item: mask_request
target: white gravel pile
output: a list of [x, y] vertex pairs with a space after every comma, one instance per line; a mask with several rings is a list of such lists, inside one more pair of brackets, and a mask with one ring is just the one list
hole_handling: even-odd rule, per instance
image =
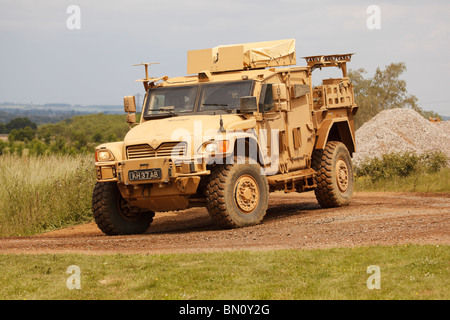
[[428, 120], [412, 109], [400, 108], [382, 111], [369, 121], [363, 124], [356, 132], [356, 153], [354, 153], [353, 162], [356, 165], [366, 158], [382, 157], [380, 155], [395, 152], [401, 153], [408, 152], [414, 152], [418, 154], [435, 151], [441, 151], [445, 153], [450, 157], [450, 121], [432, 122]]

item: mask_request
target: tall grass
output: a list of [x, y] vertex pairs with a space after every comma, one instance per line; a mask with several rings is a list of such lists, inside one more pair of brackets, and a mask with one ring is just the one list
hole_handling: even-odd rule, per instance
[[374, 180], [367, 176], [358, 176], [355, 181], [355, 189], [358, 191], [393, 192], [417, 192], [440, 193], [450, 193], [450, 168], [443, 168], [438, 172], [432, 173], [420, 171], [405, 177], [400, 177], [392, 176], [391, 178], [387, 178]]
[[25, 235], [33, 234], [90, 220], [91, 216], [91, 194], [95, 181], [95, 173], [92, 156], [63, 156], [59, 155], [43, 156], [32, 156], [4, 155], [0, 158], [0, 236]]

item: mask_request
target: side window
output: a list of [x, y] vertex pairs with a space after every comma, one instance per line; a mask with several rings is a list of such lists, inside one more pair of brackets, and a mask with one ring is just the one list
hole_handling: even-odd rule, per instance
[[274, 104], [273, 97], [272, 84], [268, 83], [267, 84], [263, 84], [262, 86], [259, 103], [259, 108], [260, 112], [267, 112], [274, 108]]

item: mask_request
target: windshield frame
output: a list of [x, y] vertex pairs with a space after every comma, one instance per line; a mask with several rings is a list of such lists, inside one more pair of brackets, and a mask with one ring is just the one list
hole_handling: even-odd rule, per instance
[[[205, 90], [213, 86], [228, 85], [250, 84], [249, 87], [249, 91], [247, 95], [252, 95], [255, 87], [255, 80], [238, 80], [236, 81], [228, 81], [218, 82], [200, 83], [176, 86], [165, 86], [149, 88], [146, 95], [142, 109], [142, 117], [146, 120], [165, 117], [201, 114], [217, 114], [238, 113], [239, 109], [237, 108], [231, 108], [227, 112], [228, 107], [221, 105], [216, 105], [214, 109], [202, 110], [201, 100], [204, 94]], [[183, 88], [196, 86], [193, 110], [179, 112], [176, 109], [172, 110], [149, 110], [154, 94], [158, 92], [157, 90], [165, 89], [174, 90]]]

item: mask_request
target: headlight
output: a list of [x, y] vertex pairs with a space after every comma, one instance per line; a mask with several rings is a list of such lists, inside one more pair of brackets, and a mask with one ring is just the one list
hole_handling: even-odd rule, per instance
[[112, 153], [108, 150], [96, 150], [95, 156], [95, 160], [98, 161], [110, 161], [114, 160], [114, 157]]
[[215, 143], [210, 143], [205, 146], [205, 151], [208, 153], [210, 153], [218, 151], [218, 145]]
[[220, 141], [216, 141], [208, 142], [202, 145], [202, 148], [204, 152], [208, 154], [213, 155], [217, 153], [222, 154], [227, 152], [230, 145], [230, 142], [227, 140], [218, 140]]

